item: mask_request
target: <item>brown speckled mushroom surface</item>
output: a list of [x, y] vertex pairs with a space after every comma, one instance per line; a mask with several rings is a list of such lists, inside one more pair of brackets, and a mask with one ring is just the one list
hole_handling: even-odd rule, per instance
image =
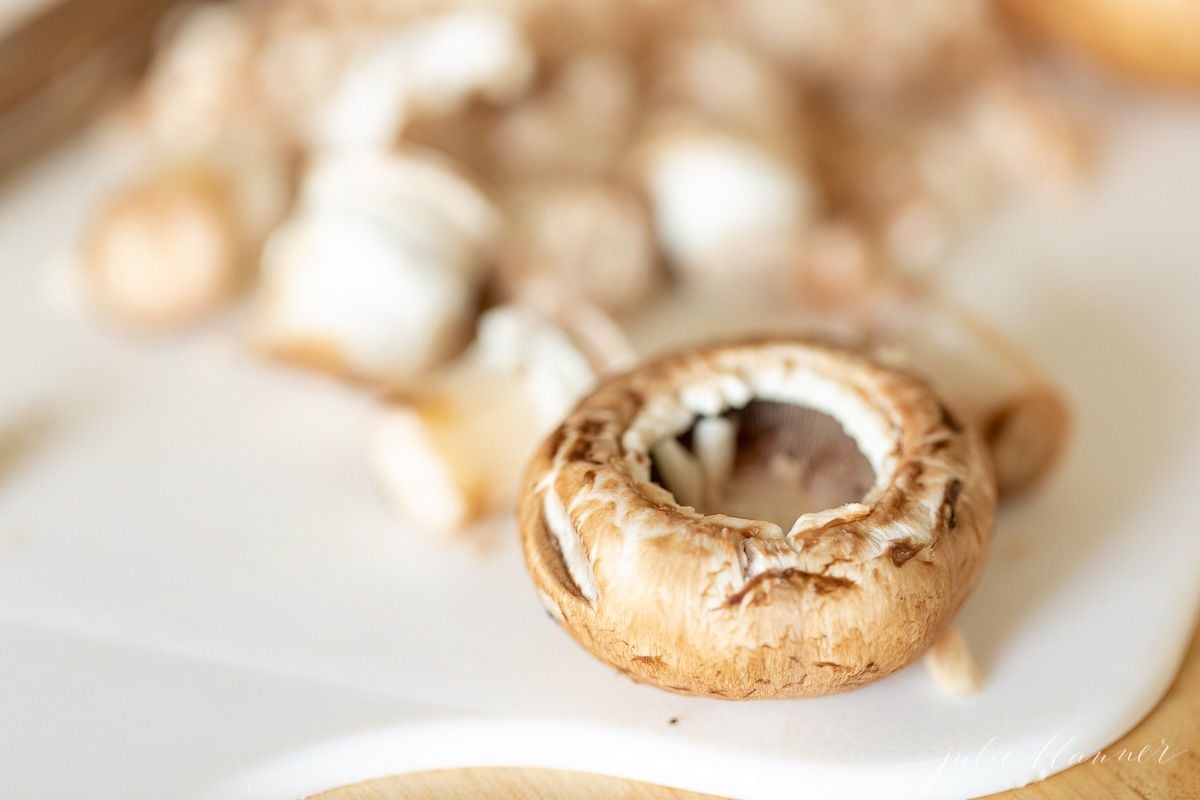
[[[530, 572], [545, 606], [587, 650], [637, 680], [682, 693], [733, 699], [814, 696], [846, 690], [884, 677], [915, 660], [951, 622], [982, 571], [993, 525], [997, 491], [985, 448], [975, 433], [959, 424], [924, 382], [849, 350], [795, 338], [721, 344], [661, 358], [605, 383], [579, 405], [541, 447], [528, 470], [519, 510], [521, 537]], [[755, 518], [718, 512], [735, 506], [741, 514], [761, 508]], [[831, 498], [837, 505], [804, 507]]]

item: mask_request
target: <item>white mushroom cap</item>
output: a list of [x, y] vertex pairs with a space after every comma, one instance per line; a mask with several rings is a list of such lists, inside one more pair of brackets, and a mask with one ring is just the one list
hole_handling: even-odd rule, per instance
[[387, 147], [393, 143], [411, 117], [426, 114], [445, 114], [455, 112], [476, 96], [503, 103], [524, 91], [533, 75], [534, 57], [513, 20], [501, 14], [483, 11], [455, 11], [414, 22], [352, 61], [320, 116], [319, 142], [328, 148]]
[[812, 218], [816, 200], [814, 187], [798, 164], [757, 141], [706, 127], [664, 130], [643, 147], [639, 161], [642, 178], [651, 199], [658, 238], [668, 256], [685, 277], [705, 281], [726, 279], [748, 267], [758, 270], [772, 270], [793, 256], [792, 252]]
[[308, 175], [298, 210], [272, 237], [263, 255], [263, 287], [255, 335], [256, 342], [270, 354], [380, 382], [404, 382], [432, 368], [454, 352], [467, 337], [495, 219], [489, 203], [474, 187], [440, 160], [420, 154], [350, 154], [317, 161]]
[[451, 532], [478, 518], [510, 508], [515, 501], [521, 471], [540, 439], [593, 384], [597, 371], [571, 335], [537, 313], [513, 305], [490, 310], [480, 318], [477, 340], [464, 356], [418, 391], [387, 400], [378, 415], [369, 440], [371, 459], [383, 489], [401, 515], [437, 531]]

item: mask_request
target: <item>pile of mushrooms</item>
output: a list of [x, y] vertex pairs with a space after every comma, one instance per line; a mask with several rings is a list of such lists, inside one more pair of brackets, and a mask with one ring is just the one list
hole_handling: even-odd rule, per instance
[[[525, 463], [581, 398], [655, 348], [638, 334], [675, 304], [693, 309], [675, 332], [685, 345], [766, 325], [758, 297], [807, 334], [847, 341], [880, 369], [921, 376], [960, 421], [976, 482], [966, 500], [990, 531], [993, 472], [1001, 498], [1032, 487], [1047, 473], [1065, 443], [1068, 417], [1059, 392], [1022, 353], [932, 291], [935, 277], [973, 221], [1006, 194], [1070, 186], [1085, 160], [1079, 126], [1036, 81], [984, 1], [922, 0], [901, 12], [865, 0], [803, 0], [784, 14], [768, 0], [690, 3], [592, 0], [470, 2], [362, 0], [243, 0], [195, 6], [170, 21], [149, 72], [121, 117], [149, 154], [144, 172], [99, 208], [83, 240], [81, 267], [95, 308], [115, 324], [158, 332], [200, 323], [247, 297], [249, 346], [268, 358], [336, 376], [378, 394], [378, 415], [366, 448], [388, 502], [417, 526], [453, 533], [515, 506]], [[730, 418], [713, 413], [695, 422], [686, 447], [672, 435], [652, 444], [661, 502], [695, 515], [763, 500], [750, 496], [789, 477], [749, 478], [735, 470]], [[927, 649], [945, 683], [963, 691], [976, 685], [962, 638], [947, 628], [958, 594], [900, 655], [857, 678], [815, 678], [806, 690], [775, 686], [769, 697], [843, 688], [889, 671]], [[525, 546], [561, 618], [566, 596], [587, 595], [586, 579], [558, 574], [578, 555], [559, 533], [531, 544]], [[643, 679], [665, 684], [663, 677], [611, 652], [603, 656]], [[549, 541], [561, 566], [538, 566]], [[694, 674], [683, 690], [715, 684]]]

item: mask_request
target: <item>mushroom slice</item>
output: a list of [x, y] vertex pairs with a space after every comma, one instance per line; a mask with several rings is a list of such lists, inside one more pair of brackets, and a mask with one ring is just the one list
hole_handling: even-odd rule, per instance
[[597, 175], [610, 173], [623, 155], [639, 115], [638, 78], [633, 66], [626, 60], [608, 52], [587, 50], [573, 54], [548, 76], [546, 88], [520, 100], [503, 111], [487, 134], [487, 148], [493, 168], [499, 174], [521, 178], [559, 176], [567, 174]]
[[713, 123], [754, 136], [794, 139], [803, 123], [796, 86], [767, 57], [730, 37], [711, 34], [666, 40], [655, 54], [650, 101], [655, 108], [694, 114]]
[[579, 331], [569, 331], [528, 308], [509, 306], [494, 309], [481, 316], [476, 343], [459, 359], [416, 392], [386, 397], [371, 433], [369, 447], [378, 480], [400, 515], [439, 532], [451, 532], [479, 518], [500, 512], [514, 503], [521, 471], [538, 442], [592, 384], [599, 367], [584, 355], [590, 347], [578, 344]]
[[263, 254], [263, 279], [253, 341], [264, 352], [284, 359], [380, 383], [404, 383], [434, 367], [461, 348], [475, 313], [480, 282], [496, 226], [491, 204], [467, 181], [442, 160], [421, 153], [333, 155], [311, 167], [297, 211], [274, 233]]
[[[799, 697], [836, 693], [880, 679], [918, 659], [947, 628], [982, 572], [994, 520], [996, 492], [985, 446], [975, 431], [952, 424], [939, 397], [918, 379], [852, 351], [797, 338], [761, 338], [685, 351], [653, 361], [605, 382], [578, 405], [535, 454], [523, 485], [518, 519], [527, 566], [546, 608], [590, 652], [636, 680], [681, 693], [730, 699]], [[796, 484], [775, 494], [802, 493], [806, 473], [837, 474], [829, 459], [863, 464], [864, 482], [856, 466], [809, 507], [786, 507], [787, 519], [770, 519], [786, 505], [775, 497], [755, 498], [729, 510], [729, 493], [702, 509], [686, 506], [681, 496], [695, 491], [701, 463], [713, 463], [730, 435], [710, 422], [727, 414], [740, 419], [731, 484], [780, 456], [796, 462]]]
[[168, 169], [116, 192], [100, 210], [85, 239], [83, 267], [93, 302], [109, 318], [127, 326], [146, 329], [173, 327], [198, 320], [221, 306], [245, 279], [244, 245], [232, 196], [220, 173], [197, 165]]
[[639, 197], [628, 188], [614, 182], [592, 179], [559, 179], [523, 183], [511, 188], [506, 196], [511, 236], [504, 268], [509, 281], [520, 281], [531, 275], [548, 278], [565, 287], [570, 287], [583, 299], [615, 314], [637, 307], [651, 295], [660, 283], [658, 256], [649, 225], [647, 210]]
[[685, 280], [702, 284], [728, 285], [731, 281], [781, 272], [796, 258], [796, 252], [813, 215], [816, 190], [800, 163], [761, 141], [725, 132], [710, 126], [672, 124], [652, 135], [637, 151], [637, 170], [651, 200], [657, 238], [674, 267]]
[[494, 12], [461, 10], [437, 15], [409, 24], [353, 61], [342, 76], [330, 100], [320, 112], [318, 140], [326, 147], [386, 147], [392, 145], [412, 117], [456, 113], [477, 96], [503, 103], [525, 90], [533, 75], [534, 57], [512, 19]]
[[108, 317], [134, 328], [166, 328], [195, 321], [221, 307], [247, 280], [250, 266], [270, 227], [282, 216], [290, 196], [291, 166], [282, 146], [268, 136], [247, 130], [227, 135], [203, 149], [189, 153], [162, 154], [163, 163], [142, 179], [116, 191], [101, 207], [87, 235], [83, 254], [86, 276], [94, 302]]

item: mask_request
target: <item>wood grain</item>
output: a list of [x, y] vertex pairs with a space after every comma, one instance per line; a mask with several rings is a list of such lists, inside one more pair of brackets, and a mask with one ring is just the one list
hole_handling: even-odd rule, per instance
[[148, 59], [155, 30], [162, 15], [179, 0], [59, 0], [0, 34], [0, 175], [22, 165], [60, 141], [93, 118], [97, 112], [123, 93]]
[[[1200, 635], [1194, 640], [1176, 681], [1158, 706], [1144, 721], [1117, 742], [1103, 749], [1100, 756], [1028, 787], [990, 796], [992, 800], [1200, 800]], [[391, 777], [352, 785], [314, 796], [313, 800], [474, 800], [478, 798], [554, 798], [561, 800], [701, 800], [710, 796], [604, 776], [553, 770], [505, 768], [436, 771]], [[1158, 760], [1164, 741], [1169, 748], [1164, 764]]]

